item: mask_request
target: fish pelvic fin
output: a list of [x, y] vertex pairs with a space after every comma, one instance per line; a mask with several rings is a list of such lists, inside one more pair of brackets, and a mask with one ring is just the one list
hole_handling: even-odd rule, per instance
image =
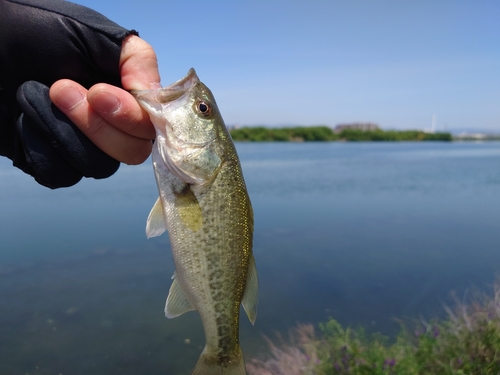
[[146, 234], [147, 238], [150, 238], [158, 236], [165, 232], [167, 230], [166, 227], [165, 220], [163, 216], [163, 206], [160, 197], [158, 198], [153, 206], [147, 219], [146, 228]]
[[244, 294], [242, 300], [242, 304], [245, 311], [252, 325], [254, 325], [257, 316], [258, 298], [258, 276], [255, 261], [253, 255], [251, 255], [249, 260], [249, 264], [246, 284]]
[[165, 316], [170, 319], [181, 315], [188, 311], [196, 310], [195, 309], [190, 302], [187, 297], [179, 282], [174, 273], [174, 279], [169, 292], [166, 303], [165, 310]]
[[195, 368], [192, 373], [192, 375], [247, 375], [244, 359], [241, 349], [242, 348], [238, 348], [238, 353], [234, 358], [230, 358], [223, 362], [216, 357], [206, 354], [206, 347], [200, 356]]

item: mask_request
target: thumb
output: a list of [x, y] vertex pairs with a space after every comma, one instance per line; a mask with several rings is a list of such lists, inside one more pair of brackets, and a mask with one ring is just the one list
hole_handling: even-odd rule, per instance
[[156, 55], [151, 45], [135, 35], [130, 35], [122, 42], [122, 49], [120, 57], [120, 71], [123, 88], [127, 90], [147, 90], [151, 89], [151, 84], [160, 82], [160, 77], [158, 69], [158, 64]]

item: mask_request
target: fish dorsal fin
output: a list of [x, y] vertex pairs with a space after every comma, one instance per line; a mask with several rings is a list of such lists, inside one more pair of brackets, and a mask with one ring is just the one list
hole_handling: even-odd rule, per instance
[[255, 261], [253, 255], [251, 255], [249, 260], [249, 264], [246, 285], [242, 301], [242, 304], [247, 315], [252, 325], [255, 323], [257, 314], [258, 298], [258, 276]]
[[173, 282], [170, 288], [166, 303], [165, 310], [165, 316], [168, 318], [174, 318], [181, 315], [185, 312], [195, 310], [195, 309], [189, 301], [185, 293], [177, 279], [174, 272]]
[[165, 220], [163, 216], [163, 209], [162, 202], [159, 196], [152, 208], [147, 219], [146, 228], [146, 234], [147, 238], [155, 237], [160, 235], [166, 231], [166, 227]]

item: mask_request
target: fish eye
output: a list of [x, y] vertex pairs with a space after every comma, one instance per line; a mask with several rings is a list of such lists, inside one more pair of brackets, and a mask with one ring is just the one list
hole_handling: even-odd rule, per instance
[[207, 116], [211, 115], [212, 111], [212, 107], [210, 103], [203, 101], [201, 101], [197, 103], [197, 109], [199, 113], [205, 116]]

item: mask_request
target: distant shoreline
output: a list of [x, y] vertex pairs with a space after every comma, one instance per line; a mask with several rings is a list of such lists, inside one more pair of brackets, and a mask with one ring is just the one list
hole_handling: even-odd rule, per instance
[[407, 141], [439, 141], [450, 142], [454, 139], [451, 133], [445, 132], [428, 133], [420, 130], [408, 130], [400, 131], [390, 130], [386, 131], [378, 129], [365, 131], [357, 129], [344, 129], [339, 132], [335, 132], [330, 128], [326, 126], [314, 126], [310, 127], [285, 127], [281, 128], [251, 127], [233, 128], [229, 130], [234, 141], [261, 142], [321, 142], [344, 141], [348, 142], [365, 141], [386, 141], [390, 142]]

